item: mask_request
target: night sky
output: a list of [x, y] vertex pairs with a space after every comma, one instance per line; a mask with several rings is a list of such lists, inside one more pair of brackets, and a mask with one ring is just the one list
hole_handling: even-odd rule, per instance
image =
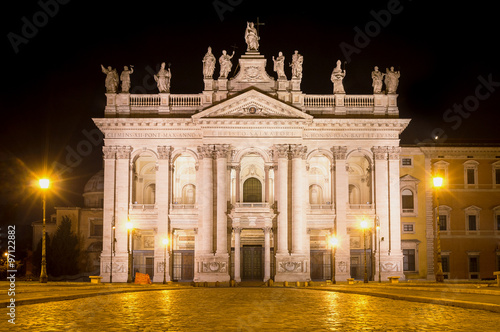
[[[50, 213], [53, 206], [81, 206], [83, 184], [102, 167], [101, 143], [95, 141], [95, 127], [91, 119], [104, 116], [105, 97], [104, 76], [99, 65], [116, 67], [120, 73], [124, 65], [134, 65], [131, 93], [158, 93], [152, 77], [162, 62], [170, 63], [172, 72], [171, 93], [200, 93], [203, 88], [201, 61], [209, 45], [218, 59], [223, 49], [236, 52], [232, 69], [246, 49], [244, 34], [246, 22], [260, 20], [260, 52], [266, 56], [269, 74], [274, 77], [271, 58], [282, 51], [288, 63], [295, 49], [304, 56], [302, 91], [309, 94], [332, 94], [331, 72], [339, 58], [348, 73], [343, 83], [347, 94], [372, 94], [370, 73], [376, 64], [384, 73], [386, 68], [392, 66], [401, 71], [398, 100], [401, 118], [412, 118], [411, 124], [401, 137], [402, 145], [428, 141], [437, 133], [441, 142], [453, 143], [457, 140], [499, 141], [500, 70], [498, 48], [498, 15], [491, 2], [453, 2], [448, 6], [422, 1], [318, 2], [227, 0], [195, 2], [191, 1], [136, 2], [110, 1], [101, 2], [41, 0], [4, 3], [2, 11], [3, 52], [1, 108], [4, 122], [0, 154], [2, 183], [2, 224], [29, 224], [41, 216], [40, 196], [30, 184], [37, 174], [54, 171], [59, 174], [48, 203]], [[290, 79], [290, 67], [284, 69]], [[217, 64], [214, 78], [219, 77]]]

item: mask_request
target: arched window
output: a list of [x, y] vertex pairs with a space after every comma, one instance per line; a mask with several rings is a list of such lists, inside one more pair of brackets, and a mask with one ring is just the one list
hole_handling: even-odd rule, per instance
[[256, 178], [252, 177], [246, 180], [243, 184], [243, 202], [262, 202], [262, 186], [261, 182]]
[[194, 204], [196, 195], [195, 192], [195, 186], [192, 184], [188, 184], [183, 187], [182, 196], [182, 204]]
[[318, 185], [314, 184], [309, 187], [309, 200], [310, 204], [322, 204], [323, 202], [322, 188]]
[[402, 206], [403, 212], [413, 212], [414, 206], [414, 196], [412, 191], [408, 189], [404, 189], [402, 192]]

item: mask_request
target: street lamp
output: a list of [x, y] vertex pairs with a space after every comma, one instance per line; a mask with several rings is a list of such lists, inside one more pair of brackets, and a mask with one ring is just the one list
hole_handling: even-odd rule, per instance
[[163, 240], [164, 250], [164, 254], [163, 275], [163, 284], [166, 284], [166, 255], [167, 247], [169, 242], [168, 238], [164, 238]]
[[364, 257], [364, 283], [368, 283], [367, 264], [367, 260], [366, 241], [366, 228], [368, 227], [368, 223], [363, 219], [361, 222], [361, 227], [363, 230], [363, 239]]
[[126, 223], [127, 231], [127, 243], [128, 263], [128, 274], [127, 283], [131, 283], [132, 281], [132, 264], [130, 242], [130, 234], [133, 227], [132, 223], [130, 221]]
[[444, 277], [442, 267], [441, 245], [440, 240], [440, 232], [439, 209], [439, 196], [438, 198], [439, 189], [443, 184], [443, 178], [438, 176], [433, 178], [433, 185], [436, 191], [436, 201], [437, 205], [436, 210], [436, 246], [437, 266], [437, 270], [435, 276], [436, 282], [444, 282]]
[[338, 245], [338, 240], [336, 236], [334, 235], [332, 235], [329, 240], [331, 248], [331, 270], [332, 280], [332, 284], [336, 284], [336, 262], [335, 258], [336, 252], [336, 248]]
[[44, 178], [39, 180], [39, 185], [42, 190], [42, 207], [43, 211], [42, 226], [43, 224], [42, 231], [42, 254], [41, 267], [40, 280], [39, 278], [40, 283], [47, 283], [48, 277], [46, 267], [46, 191], [49, 187], [50, 181]]

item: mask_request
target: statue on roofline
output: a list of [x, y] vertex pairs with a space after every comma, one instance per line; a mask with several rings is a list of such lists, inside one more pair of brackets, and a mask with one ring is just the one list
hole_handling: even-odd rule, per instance
[[286, 76], [284, 71], [284, 67], [285, 57], [284, 57], [282, 52], [279, 52], [278, 57], [275, 58], [273, 55], [274, 69], [278, 76], [278, 79], [282, 79], [282, 78], [286, 79]]
[[103, 73], [106, 74], [105, 85], [107, 94], [108, 93], [116, 93], [118, 88], [119, 80], [118, 75], [116, 69], [114, 69], [110, 66], [109, 65], [106, 69], [101, 63], [101, 68]]
[[292, 56], [292, 62], [290, 65], [292, 68], [292, 78], [296, 78], [301, 79], [302, 77], [302, 71], [303, 57], [301, 54], [300, 55], [296, 49], [294, 53]]
[[254, 22], [247, 22], [247, 27], [245, 31], [245, 40], [247, 44], [247, 51], [258, 51], [259, 45], [259, 38], [257, 30], [254, 26]]
[[168, 69], [165, 69], [165, 62], [162, 62], [161, 65], [159, 72], [155, 75], [154, 76], [155, 81], [157, 82], [157, 86], [160, 93], [169, 93], [170, 91], [170, 82], [172, 75], [171, 76], [170, 65]]
[[342, 61], [338, 60], [334, 69], [331, 76], [331, 80], [334, 85], [333, 93], [336, 94], [336, 93], [345, 94], [345, 91], [343, 85], [343, 80], [346, 74], [346, 69], [342, 70], [341, 67], [341, 62]]
[[383, 79], [385, 75], [384, 73], [380, 72], [378, 66], [375, 66], [374, 69], [371, 74], [372, 80], [373, 93], [376, 94], [380, 94], [382, 91]]
[[231, 70], [232, 66], [231, 60], [234, 55], [234, 50], [231, 56], [227, 54], [226, 50], [223, 50], [222, 53], [221, 57], [219, 58], [220, 70], [220, 78], [227, 78], [228, 75]]
[[202, 61], [203, 63], [203, 74], [204, 78], [212, 79], [213, 75], [215, 69], [216, 59], [214, 55], [212, 54], [212, 50], [210, 46], [209, 46], [207, 52], [204, 57]]
[[133, 65], [130, 65], [130, 69], [126, 66], [124, 66], [124, 68], [120, 75], [121, 85], [121, 92], [124, 93], [129, 93], [129, 92], [131, 85], [130, 75], [133, 73]]
[[395, 94], [399, 83], [400, 71], [396, 71], [395, 72], [394, 67], [390, 67], [390, 69], [386, 68], [385, 79], [385, 83], [388, 95], [389, 94]]

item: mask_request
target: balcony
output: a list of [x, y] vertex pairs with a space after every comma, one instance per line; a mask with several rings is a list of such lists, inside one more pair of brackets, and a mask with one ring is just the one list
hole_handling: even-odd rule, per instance
[[129, 205], [129, 214], [132, 215], [141, 215], [146, 214], [150, 215], [151, 214], [157, 214], [157, 209], [156, 204], [144, 204], [134, 203]]

